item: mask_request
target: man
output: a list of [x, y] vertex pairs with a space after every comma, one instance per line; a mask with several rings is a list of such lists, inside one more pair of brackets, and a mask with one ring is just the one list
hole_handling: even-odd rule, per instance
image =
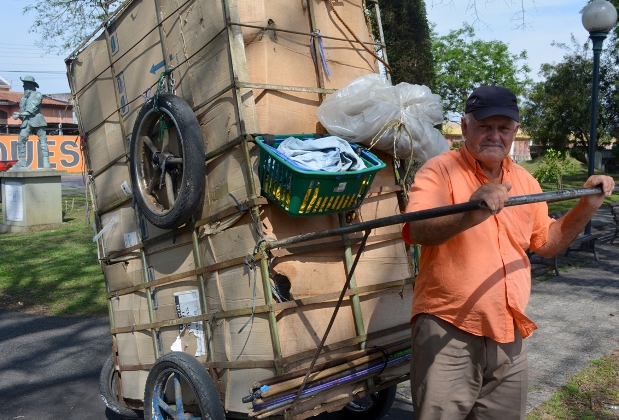
[[20, 112], [13, 113], [13, 118], [22, 120], [21, 128], [17, 144], [19, 162], [11, 168], [20, 169], [28, 169], [26, 158], [26, 145], [30, 134], [34, 132], [38, 137], [43, 160], [43, 168], [50, 168], [48, 147], [45, 128], [47, 124], [40, 110], [42, 101], [42, 94], [35, 89], [39, 87], [33, 76], [26, 76], [22, 79], [24, 91], [24, 94], [20, 101]]
[[412, 326], [411, 385], [416, 420], [497, 419], [504, 420], [525, 419], [527, 388], [527, 354], [524, 340], [538, 327], [524, 313], [530, 294], [530, 264], [525, 252], [529, 248], [544, 257], [553, 256], [568, 246], [584, 227], [614, 188], [614, 180], [606, 176], [592, 176], [584, 183], [584, 187], [602, 186], [603, 194], [583, 197], [571, 211], [556, 222], [549, 217], [546, 203], [504, 207], [508, 197], [542, 192], [538, 182], [525, 170], [514, 163], [508, 155], [519, 127], [519, 113], [515, 94], [502, 86], [483, 86], [473, 91], [466, 103], [465, 115], [461, 120], [464, 143], [459, 150], [448, 151], [428, 161], [417, 173], [410, 193], [407, 211], [416, 211], [468, 201], [483, 200], [488, 208], [464, 213], [408, 223], [403, 230], [403, 239], [410, 244], [422, 244], [419, 273], [416, 281], [411, 320]]

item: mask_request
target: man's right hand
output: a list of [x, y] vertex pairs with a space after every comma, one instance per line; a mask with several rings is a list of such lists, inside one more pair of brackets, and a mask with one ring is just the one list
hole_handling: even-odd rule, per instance
[[509, 192], [513, 186], [508, 182], [501, 184], [490, 182], [483, 185], [472, 194], [469, 201], [485, 201], [487, 208], [470, 212], [469, 216], [473, 226], [482, 222], [491, 216], [499, 213], [504, 207], [509, 198]]
[[499, 183], [489, 183], [482, 186], [471, 195], [470, 201], [484, 201], [488, 207], [463, 213], [439, 217], [423, 220], [409, 222], [409, 232], [410, 242], [416, 244], [432, 246], [440, 245], [456, 235], [466, 230], [483, 222], [491, 216], [500, 212], [503, 208], [509, 197], [508, 193], [512, 187], [511, 183], [497, 184]]
[[20, 115], [19, 113], [15, 112], [12, 114], [12, 118], [16, 120], [19, 119]]

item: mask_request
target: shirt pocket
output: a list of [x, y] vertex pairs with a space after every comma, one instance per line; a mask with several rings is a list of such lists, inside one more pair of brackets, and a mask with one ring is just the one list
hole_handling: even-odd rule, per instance
[[519, 245], [524, 250], [529, 248], [534, 225], [534, 217], [529, 205], [521, 205], [520, 206], [516, 206], [504, 208], [501, 214], [503, 223], [505, 224], [506, 230], [513, 241]]

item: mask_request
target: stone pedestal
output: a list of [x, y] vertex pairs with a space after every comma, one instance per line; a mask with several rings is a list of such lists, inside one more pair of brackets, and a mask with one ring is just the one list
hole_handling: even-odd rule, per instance
[[0, 233], [23, 233], [38, 228], [58, 225], [62, 224], [62, 199], [61, 176], [67, 172], [50, 169], [39, 169], [37, 170], [13, 170], [0, 173], [0, 179], [2, 194], [2, 224], [0, 224]]

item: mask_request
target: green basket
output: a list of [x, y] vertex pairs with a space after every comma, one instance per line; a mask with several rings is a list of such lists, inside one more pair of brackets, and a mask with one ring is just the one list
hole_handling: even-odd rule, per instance
[[[293, 161], [275, 151], [283, 140], [289, 137], [294, 137], [304, 140], [313, 140], [313, 135], [277, 135], [273, 146], [266, 145], [263, 136], [257, 136], [255, 140], [260, 149], [259, 175], [263, 194], [292, 217], [310, 216], [344, 212], [358, 208], [361, 204], [377, 172], [387, 165], [370, 152], [362, 148], [360, 156], [368, 168], [356, 171], [338, 172], [310, 171], [303, 169]], [[361, 148], [357, 145], [350, 144], [354, 149]]]

